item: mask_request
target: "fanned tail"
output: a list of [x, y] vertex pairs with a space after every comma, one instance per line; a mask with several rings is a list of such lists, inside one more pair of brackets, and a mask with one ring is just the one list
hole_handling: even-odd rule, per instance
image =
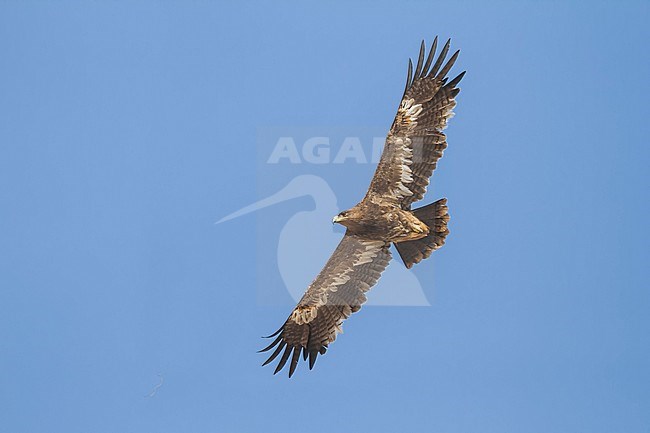
[[432, 252], [444, 245], [445, 239], [449, 232], [447, 225], [450, 218], [448, 213], [447, 200], [448, 199], [444, 198], [425, 206], [412, 211], [415, 216], [429, 227], [430, 231], [429, 235], [423, 238], [415, 240], [395, 243], [396, 248], [406, 267], [410, 269], [415, 264], [429, 257]]

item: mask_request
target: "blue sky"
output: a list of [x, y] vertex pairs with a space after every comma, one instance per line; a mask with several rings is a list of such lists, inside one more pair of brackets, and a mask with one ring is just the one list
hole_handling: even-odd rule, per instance
[[[648, 280], [648, 135], [650, 8], [647, 2], [363, 2], [325, 6], [312, 2], [165, 2], [4, 2], [0, 4], [0, 414], [6, 432], [212, 432], [309, 431], [570, 432], [647, 432], [650, 427], [650, 296]], [[448, 196], [452, 218], [449, 243], [415, 271], [433, 303], [431, 307], [367, 307], [346, 322], [345, 331], [311, 372], [301, 367], [291, 380], [260, 367], [261, 338], [281, 325], [291, 307], [258, 302], [260, 286], [283, 294], [278, 276], [258, 273], [257, 229], [263, 211], [217, 226], [215, 220], [258, 199], [258, 130], [269, 127], [389, 127], [404, 83], [407, 57], [416, 57], [419, 41], [450, 37], [462, 51], [456, 71], [468, 70], [448, 134], [450, 143], [427, 200]], [[373, 167], [344, 164], [333, 187], [348, 206]], [[299, 200], [289, 203], [291, 213], [310, 204]]]

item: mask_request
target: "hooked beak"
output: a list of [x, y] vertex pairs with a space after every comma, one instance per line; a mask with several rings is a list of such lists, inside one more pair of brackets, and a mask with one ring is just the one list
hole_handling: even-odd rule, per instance
[[338, 215], [336, 215], [332, 220], [333, 225], [335, 223], [339, 223], [345, 219]]

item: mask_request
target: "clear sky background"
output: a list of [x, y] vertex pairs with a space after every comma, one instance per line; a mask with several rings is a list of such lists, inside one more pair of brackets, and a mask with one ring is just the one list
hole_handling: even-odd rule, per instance
[[[186, 432], [367, 431], [639, 433], [650, 430], [650, 299], [648, 261], [650, 13], [649, 2], [363, 2], [325, 6], [315, 2], [5, 2], [0, 3], [0, 423], [6, 432]], [[259, 305], [256, 286], [268, 278], [255, 272], [256, 213], [222, 226], [213, 222], [256, 199], [256, 129], [263, 125], [390, 125], [404, 83], [407, 57], [416, 56], [420, 40], [438, 34], [463, 50], [456, 71], [468, 69], [448, 133], [450, 146], [436, 174], [434, 197], [449, 196], [453, 221], [447, 245], [416, 270], [425, 289], [436, 277], [432, 307], [366, 308], [346, 322], [345, 331], [310, 373], [301, 365], [292, 380], [261, 367], [261, 336], [278, 328], [291, 307]], [[361, 187], [347, 168], [339, 176]]]

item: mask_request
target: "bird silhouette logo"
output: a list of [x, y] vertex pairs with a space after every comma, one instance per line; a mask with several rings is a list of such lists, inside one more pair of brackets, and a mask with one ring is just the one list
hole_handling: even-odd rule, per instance
[[[297, 176], [277, 192], [240, 209], [220, 219], [216, 224], [222, 224], [255, 212], [260, 212], [272, 206], [279, 206], [289, 201], [306, 196], [311, 198], [315, 205], [312, 210], [299, 211], [293, 215], [281, 226], [277, 248], [277, 264], [282, 281], [293, 300], [298, 301], [313, 278], [320, 270], [340, 241], [342, 235], [335, 231], [331, 223], [332, 217], [340, 212], [336, 195], [326, 180], [316, 175], [307, 174]], [[367, 305], [398, 306], [430, 306], [429, 301], [416, 275], [396, 260], [387, 268], [378, 284], [369, 293]], [[313, 248], [314, 244], [320, 247]]]

